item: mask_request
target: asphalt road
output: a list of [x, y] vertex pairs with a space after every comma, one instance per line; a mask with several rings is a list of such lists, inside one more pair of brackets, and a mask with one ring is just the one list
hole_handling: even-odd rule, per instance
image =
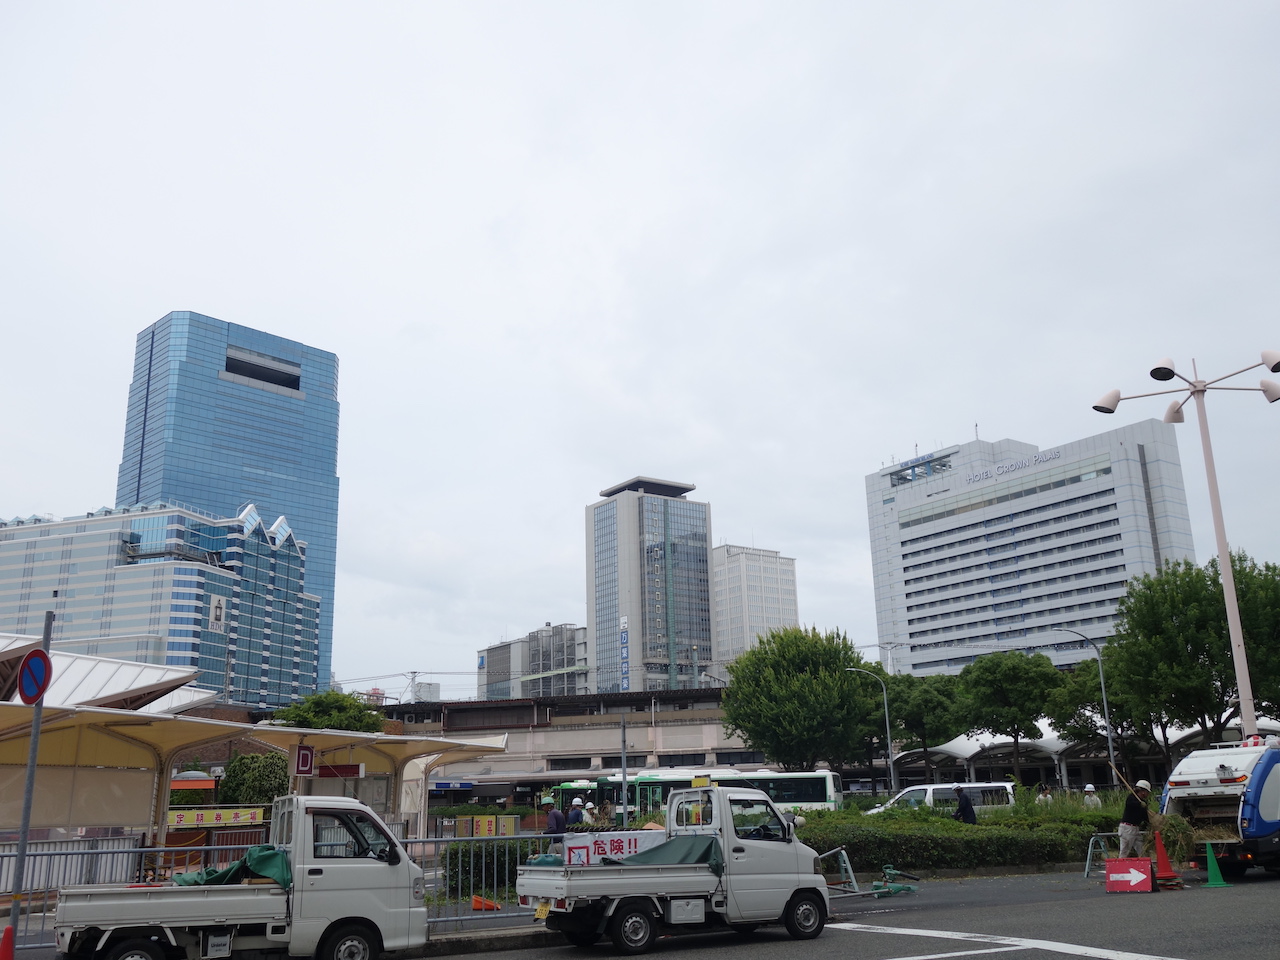
[[[885, 898], [836, 901], [827, 930], [815, 941], [793, 941], [781, 927], [766, 927], [747, 937], [731, 933], [663, 938], [650, 955], [668, 960], [923, 960], [991, 955], [1008, 960], [1046, 960], [1064, 955], [1116, 960], [1266, 960], [1280, 957], [1280, 877], [1255, 870], [1229, 888], [1204, 888], [1205, 873], [1186, 872], [1187, 889], [1149, 894], [1107, 894], [1100, 878], [1086, 879], [1076, 873], [924, 881], [917, 892]], [[526, 946], [519, 950], [493, 949], [512, 928], [505, 926], [447, 938], [454, 942], [442, 952], [465, 952], [476, 958], [536, 960], [600, 960], [619, 956], [607, 939], [584, 951], [570, 946]], [[53, 950], [19, 950], [16, 960], [52, 960]], [[528, 919], [511, 918], [515, 925], [531, 929]]]
[[[915, 894], [837, 903], [838, 915], [816, 941], [792, 941], [782, 928], [765, 928], [746, 938], [733, 933], [667, 938], [658, 942], [652, 956], [693, 960], [807, 960], [885, 960], [993, 956], [1014, 960], [1045, 960], [1066, 955], [1116, 960], [1168, 958], [1175, 960], [1260, 960], [1280, 957], [1280, 878], [1255, 870], [1229, 888], [1204, 888], [1204, 873], [1189, 872], [1187, 889], [1149, 894], [1107, 894], [1101, 880], [1063, 874], [926, 881]], [[618, 956], [607, 940], [583, 951], [570, 946], [520, 950], [522, 960], [589, 960]]]

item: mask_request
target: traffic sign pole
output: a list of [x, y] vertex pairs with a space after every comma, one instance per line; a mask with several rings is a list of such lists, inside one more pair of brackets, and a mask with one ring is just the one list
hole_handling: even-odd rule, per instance
[[[9, 924], [16, 934], [21, 906], [27, 848], [38, 756], [39, 737], [42, 718], [44, 693], [43, 689], [34, 703], [28, 760], [24, 790], [20, 829], [15, 863]], [[42, 638], [42, 649], [46, 657], [51, 647], [51, 636], [54, 612], [46, 610]], [[49, 678], [45, 676], [46, 687]]]

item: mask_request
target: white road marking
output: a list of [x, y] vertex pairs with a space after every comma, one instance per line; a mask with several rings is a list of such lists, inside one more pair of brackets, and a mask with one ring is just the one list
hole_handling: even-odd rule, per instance
[[1024, 949], [1018, 946], [1004, 946], [1000, 947], [923, 955], [912, 955], [900, 958], [894, 960], [947, 960], [951, 958], [1012, 951]]
[[875, 925], [840, 922], [827, 924], [827, 927], [855, 932], [865, 932], [959, 940], [1008, 945], [1015, 948], [1044, 950], [1099, 960], [1181, 960], [1170, 956], [1142, 954], [1053, 941], [979, 934], [963, 932], [898, 928]]

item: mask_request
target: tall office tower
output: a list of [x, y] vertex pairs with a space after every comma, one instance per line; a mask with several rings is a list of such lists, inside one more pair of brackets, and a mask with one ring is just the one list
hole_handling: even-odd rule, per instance
[[497, 699], [579, 695], [589, 693], [589, 664], [587, 658], [587, 629], [570, 623], [554, 625], [547, 621], [545, 626], [517, 639], [493, 645], [478, 653], [478, 693], [480, 699]]
[[918, 674], [956, 673], [983, 652], [1036, 649], [1063, 666], [1094, 656], [1091, 647], [1062, 627], [1101, 642], [1111, 636], [1117, 603], [1134, 577], [1155, 572], [1166, 561], [1195, 557], [1175, 432], [1169, 425], [1149, 420], [1045, 450], [1013, 440], [967, 442], [888, 467], [866, 477], [880, 654], [888, 670]]
[[771, 629], [799, 625], [794, 559], [783, 557], [776, 551], [722, 544], [713, 549], [715, 620], [715, 662], [719, 668], [756, 645], [759, 638]]
[[586, 507], [587, 601], [589, 656], [595, 667], [596, 692], [693, 688], [712, 658], [711, 529], [709, 504], [685, 499], [695, 485], [638, 477], [600, 492], [605, 499]]
[[39, 633], [45, 609], [54, 610], [54, 647], [61, 651], [198, 669], [198, 685], [217, 691], [223, 700], [266, 708], [286, 705], [317, 686], [319, 598], [304, 592], [303, 571], [306, 546], [297, 540], [284, 517], [268, 525], [251, 504], [234, 517], [218, 518], [198, 510], [157, 503], [113, 510], [105, 509], [67, 520], [37, 517], [0, 522], [0, 632]]
[[191, 505], [217, 516], [237, 516], [246, 503], [253, 503], [269, 524], [283, 514], [307, 548], [305, 578], [308, 591], [320, 598], [318, 685], [327, 689], [331, 674], [334, 589], [339, 485], [336, 469], [339, 412], [336, 355], [291, 340], [191, 312], [172, 312], [138, 335], [116, 499], [118, 507], [165, 501]]

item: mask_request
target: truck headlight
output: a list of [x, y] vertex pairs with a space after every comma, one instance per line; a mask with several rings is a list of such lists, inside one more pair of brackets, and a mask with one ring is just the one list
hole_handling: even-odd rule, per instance
[[412, 896], [415, 902], [423, 902], [425, 899], [425, 879], [422, 875], [414, 878], [412, 886]]
[[813, 871], [815, 874], [822, 875], [823, 873], [821, 862], [821, 857], [815, 856], [813, 860]]

